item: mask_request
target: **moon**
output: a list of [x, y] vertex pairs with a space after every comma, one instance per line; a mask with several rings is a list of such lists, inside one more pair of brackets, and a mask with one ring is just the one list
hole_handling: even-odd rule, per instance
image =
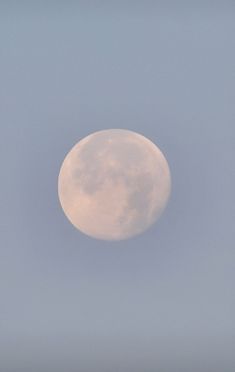
[[129, 130], [117, 129], [109, 129], [92, 133], [78, 142], [65, 157], [59, 173], [58, 184], [58, 195], [63, 210], [68, 219], [78, 230], [91, 237], [106, 240], [121, 240], [133, 237], [147, 230], [159, 217], [165, 208], [170, 195], [171, 185], [171, 179], [169, 166], [163, 154], [155, 144], [142, 135]]

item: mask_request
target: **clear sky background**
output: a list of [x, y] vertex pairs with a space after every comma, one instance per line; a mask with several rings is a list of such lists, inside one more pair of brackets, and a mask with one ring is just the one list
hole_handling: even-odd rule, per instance
[[[120, 2], [106, 1], [22, 2], [0, 1], [0, 142], [1, 160], [0, 230], [0, 371], [8, 372], [235, 372], [235, 315], [234, 286], [235, 276], [234, 231], [235, 210], [234, 206], [235, 174], [234, 170], [235, 144], [235, 9], [233, 1], [204, 1], [174, 2], [166, 1]], [[77, 141], [91, 132], [107, 128], [123, 128], [137, 131], [154, 141], [165, 153], [171, 168], [173, 185], [170, 204], [159, 222], [143, 235], [121, 242], [105, 242], [92, 239], [78, 232], [64, 216], [57, 198], [57, 177], [63, 157]]]

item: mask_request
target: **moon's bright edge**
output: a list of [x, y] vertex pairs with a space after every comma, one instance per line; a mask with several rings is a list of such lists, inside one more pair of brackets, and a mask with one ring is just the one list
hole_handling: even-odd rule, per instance
[[126, 239], [144, 232], [159, 218], [167, 203], [171, 188], [171, 178], [168, 164], [164, 156], [157, 146], [144, 136], [128, 130], [116, 129], [110, 129], [93, 133], [78, 142], [65, 157], [60, 170], [58, 182], [58, 194], [61, 205], [66, 216], [75, 227], [84, 233], [95, 238], [107, 240], [119, 240]]

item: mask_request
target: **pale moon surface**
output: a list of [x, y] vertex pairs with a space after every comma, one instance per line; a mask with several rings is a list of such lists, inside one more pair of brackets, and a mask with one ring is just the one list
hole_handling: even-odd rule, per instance
[[119, 129], [110, 129], [96, 132], [86, 137], [77, 143], [65, 157], [60, 170], [58, 184], [58, 191], [60, 202], [66, 216], [75, 227], [84, 233], [95, 238], [107, 240], [120, 240], [129, 238], [145, 231], [156, 221], [165, 208], [170, 194], [171, 180], [169, 166], [163, 154], [155, 144], [145, 137], [132, 131]]

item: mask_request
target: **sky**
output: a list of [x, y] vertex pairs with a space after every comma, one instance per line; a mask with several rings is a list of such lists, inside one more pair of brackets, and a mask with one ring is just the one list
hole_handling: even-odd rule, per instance
[[[207, 372], [234, 372], [235, 316], [234, 282], [235, 278], [234, 229], [235, 209], [234, 205], [235, 107], [235, 9], [233, 1], [195, 1], [97, 2], [93, 1], [21, 2], [0, 1], [0, 149], [1, 153], [0, 236], [0, 370], [6, 372]], [[144, 135], [158, 145], [168, 160], [172, 177], [172, 194], [167, 208], [160, 220], [142, 235], [123, 241], [111, 242], [93, 239], [77, 231], [64, 216], [57, 195], [57, 185], [59, 170], [64, 157], [74, 144], [92, 132], [111, 128], [129, 129]]]

